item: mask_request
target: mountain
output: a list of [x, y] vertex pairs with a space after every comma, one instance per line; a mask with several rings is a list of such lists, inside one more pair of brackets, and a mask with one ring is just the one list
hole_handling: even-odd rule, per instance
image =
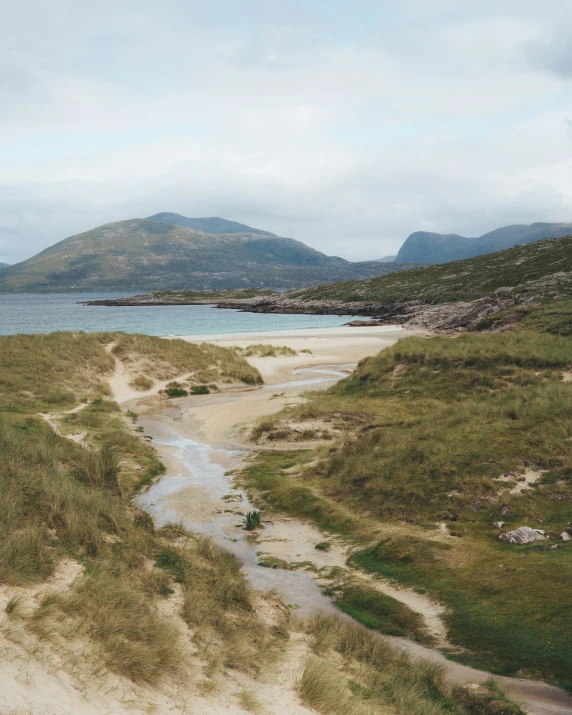
[[394, 255], [392, 256], [386, 256], [378, 259], [374, 259], [378, 262], [384, 263], [393, 262], [396, 260], [396, 256]]
[[341, 258], [328, 256], [294, 239], [258, 233], [209, 234], [184, 226], [146, 219], [132, 219], [107, 224], [83, 233], [69, 237], [29, 259], [2, 270], [0, 274], [0, 292], [106, 291], [180, 289], [187, 290], [217, 290], [258, 287], [282, 290], [332, 281], [371, 277], [409, 267], [375, 262], [352, 263]]
[[227, 234], [248, 233], [256, 235], [276, 236], [275, 234], [248, 226], [247, 225], [217, 217], [199, 218], [189, 218], [175, 213], [163, 212], [146, 218], [148, 220], [191, 228], [209, 234]]
[[454, 234], [443, 234], [420, 231], [412, 234], [408, 237], [400, 249], [396, 258], [396, 262], [444, 263], [494, 252], [522, 243], [529, 243], [546, 238], [566, 236], [572, 234], [572, 224], [566, 223], [536, 223], [529, 225], [512, 225], [499, 228], [476, 238], [469, 238]]
[[0, 262], [0, 269], [2, 269], [8, 267], [10, 264], [2, 262]]

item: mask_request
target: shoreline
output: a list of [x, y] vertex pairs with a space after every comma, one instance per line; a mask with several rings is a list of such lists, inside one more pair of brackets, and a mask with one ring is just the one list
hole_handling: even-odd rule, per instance
[[227, 333], [172, 335], [163, 336], [168, 339], [182, 339], [188, 342], [210, 342], [216, 344], [222, 342], [233, 342], [275, 340], [282, 339], [331, 338], [380, 337], [394, 337], [387, 334], [395, 332], [397, 338], [416, 333], [414, 331], [408, 330], [399, 325], [370, 326], [351, 327], [343, 325], [335, 327], [304, 328], [279, 330]]

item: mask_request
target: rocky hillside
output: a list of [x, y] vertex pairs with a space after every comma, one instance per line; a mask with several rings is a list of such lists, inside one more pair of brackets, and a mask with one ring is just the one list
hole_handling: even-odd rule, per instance
[[278, 237], [269, 234], [246, 232], [227, 234], [212, 234], [184, 226], [146, 219], [133, 219], [108, 224], [68, 238], [27, 260], [3, 270], [0, 276], [0, 292], [19, 292], [153, 290], [175, 289], [192, 290], [218, 290], [261, 287], [281, 290], [327, 282], [376, 276], [409, 267], [396, 264], [381, 264], [377, 262], [352, 263], [341, 258], [328, 256], [294, 239]]
[[[261, 297], [233, 303], [223, 303], [224, 307], [241, 305], [244, 309], [260, 312], [355, 314], [374, 316], [382, 322], [397, 323], [443, 332], [508, 326], [526, 315], [531, 309], [572, 296], [572, 235], [560, 238], [549, 239], [461, 261], [415, 269], [367, 280], [345, 282], [286, 292], [277, 297]], [[556, 323], [567, 322], [565, 318], [555, 317]]]
[[8, 263], [0, 262], [0, 269], [2, 269], [8, 267], [9, 265]]
[[529, 225], [512, 225], [499, 228], [476, 238], [469, 238], [455, 234], [444, 234], [419, 231], [410, 235], [400, 249], [396, 261], [405, 262], [433, 263], [438, 264], [495, 252], [523, 243], [524, 244], [550, 237], [561, 237], [572, 233], [572, 224], [548, 223], [536, 223]]

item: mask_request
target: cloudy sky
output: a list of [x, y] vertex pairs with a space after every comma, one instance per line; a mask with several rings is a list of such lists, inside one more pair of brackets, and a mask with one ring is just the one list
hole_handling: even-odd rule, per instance
[[572, 220], [572, 10], [569, 0], [257, 0], [100, 0], [96, 4], [73, 0], [20, 0], [3, 6], [0, 32], [0, 260], [14, 263], [67, 236], [108, 222], [172, 210], [189, 216], [222, 216], [300, 239], [325, 252], [359, 260], [394, 253], [409, 233], [419, 229], [477, 235], [503, 224]]

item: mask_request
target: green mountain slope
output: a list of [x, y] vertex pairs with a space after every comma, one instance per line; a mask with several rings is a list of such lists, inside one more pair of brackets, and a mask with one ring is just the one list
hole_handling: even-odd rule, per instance
[[[487, 295], [501, 287], [522, 285], [559, 272], [568, 272], [572, 270], [572, 235], [559, 238], [547, 239], [494, 253], [440, 265], [427, 266], [366, 280], [337, 283], [289, 292], [289, 297], [301, 300], [356, 302], [370, 301], [381, 304], [388, 304], [407, 301], [418, 301], [430, 303], [441, 303], [453, 301], [470, 301]], [[568, 282], [562, 282], [562, 291], [568, 292]]]
[[275, 234], [262, 230], [251, 227], [247, 225], [217, 217], [197, 218], [190, 218], [175, 213], [163, 212], [147, 217], [147, 220], [188, 227], [205, 233], [214, 234], [225, 234], [248, 233], [257, 235], [276, 236]]
[[469, 238], [454, 234], [442, 234], [422, 231], [411, 234], [406, 240], [399, 251], [396, 262], [444, 263], [502, 250], [520, 243], [527, 243], [551, 237], [559, 237], [572, 234], [572, 223], [535, 223], [530, 225], [513, 225], [502, 227], [476, 238]]
[[395, 264], [381, 264], [376, 262], [352, 263], [340, 258], [328, 256], [294, 239], [249, 233], [227, 234], [208, 234], [186, 227], [143, 219], [133, 219], [108, 224], [68, 238], [25, 261], [2, 270], [0, 277], [0, 292], [14, 292], [181, 289], [188, 290], [216, 290], [257, 287], [284, 289], [355, 277], [364, 278], [405, 268]]

